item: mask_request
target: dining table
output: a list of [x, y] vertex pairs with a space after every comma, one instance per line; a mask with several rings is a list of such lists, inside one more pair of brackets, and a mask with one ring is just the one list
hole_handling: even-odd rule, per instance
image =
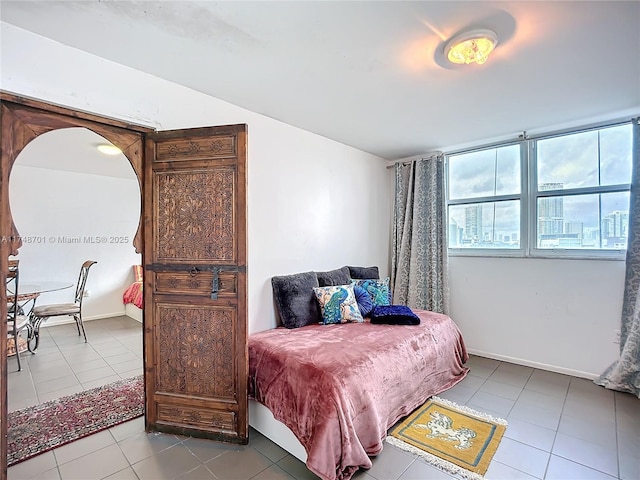
[[35, 281], [27, 281], [19, 283], [18, 288], [18, 296], [39, 294], [70, 288], [74, 286], [73, 282], [50, 280], [37, 280]]
[[[63, 281], [47, 280], [40, 281], [31, 281], [18, 284], [18, 297], [17, 299], [22, 315], [29, 315], [35, 305], [35, 301], [41, 294], [65, 289], [73, 287], [75, 283]], [[32, 302], [29, 309], [25, 311], [25, 307], [31, 302]]]
[[26, 342], [26, 346], [30, 351], [34, 352], [30, 346], [31, 342], [38, 333], [41, 321], [33, 321], [30, 314], [34, 307], [37, 299], [42, 294], [67, 289], [75, 286], [74, 282], [54, 280], [28, 280], [18, 284], [18, 295], [17, 300], [20, 310], [20, 314], [30, 317], [30, 324], [27, 330], [28, 337]]

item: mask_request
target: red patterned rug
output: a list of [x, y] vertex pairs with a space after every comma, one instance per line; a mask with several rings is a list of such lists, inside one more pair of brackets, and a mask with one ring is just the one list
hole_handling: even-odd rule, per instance
[[142, 376], [126, 379], [34, 406], [8, 413], [8, 443], [7, 464], [12, 465], [68, 443], [140, 416], [144, 414], [144, 385]]

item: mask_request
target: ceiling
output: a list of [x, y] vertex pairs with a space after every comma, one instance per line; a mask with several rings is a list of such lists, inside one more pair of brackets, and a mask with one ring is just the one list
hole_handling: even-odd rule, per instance
[[85, 128], [78, 127], [53, 130], [40, 135], [27, 144], [16, 159], [16, 165], [29, 167], [53, 169], [85, 174], [106, 176], [137, 181], [136, 175], [129, 161], [124, 154], [108, 155], [99, 152], [97, 146], [111, 143], [96, 133]]
[[[525, 130], [531, 133], [640, 114], [640, 1], [568, 2], [488, 1], [359, 1], [228, 2], [158, 1], [1, 1], [0, 20], [74, 47], [194, 89], [295, 126], [392, 160], [438, 150], [446, 150], [513, 137]], [[447, 39], [468, 28], [490, 28], [498, 34], [500, 44], [485, 65], [452, 66], [445, 62], [442, 51]]]

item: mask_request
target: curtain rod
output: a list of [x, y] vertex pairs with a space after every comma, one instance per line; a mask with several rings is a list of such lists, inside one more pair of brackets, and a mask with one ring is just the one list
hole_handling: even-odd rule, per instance
[[411, 161], [405, 161], [401, 162], [394, 162], [393, 164], [389, 165], [386, 166], [386, 169], [390, 169], [394, 168], [397, 164], [404, 166], [411, 164]]
[[[640, 117], [636, 116], [634, 117], [620, 118], [616, 120], [612, 120], [594, 123], [580, 127], [567, 128], [539, 134], [533, 137], [536, 138], [558, 135], [563, 133], [584, 130], [592, 129], [620, 124], [628, 122], [640, 124]], [[410, 160], [396, 161], [390, 165], [386, 166], [386, 169], [394, 168], [396, 164], [407, 165], [418, 159], [431, 158], [446, 154], [442, 151], [436, 151], [421, 155], [417, 155]], [[447, 155], [456, 154], [473, 150], [478, 150], [500, 145], [510, 141], [509, 139], [504, 139], [499, 141], [493, 142], [487, 144], [470, 147], [459, 150], [454, 150], [447, 153]], [[511, 141], [519, 141], [532, 139], [525, 129]]]
[[411, 160], [397, 161], [390, 165], [386, 166], [386, 169], [394, 168], [396, 164], [401, 164], [399, 165], [405, 166], [410, 164], [416, 160], [421, 159], [429, 159], [443, 155], [443, 151], [434, 151], [436, 152], [431, 152], [427, 154], [415, 156]]

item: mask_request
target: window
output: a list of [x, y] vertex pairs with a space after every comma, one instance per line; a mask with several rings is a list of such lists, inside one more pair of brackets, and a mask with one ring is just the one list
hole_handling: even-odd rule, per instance
[[521, 248], [520, 235], [522, 187], [521, 182], [522, 172], [521, 147], [518, 143], [487, 149], [474, 151], [448, 157], [448, 195], [449, 199], [448, 212], [448, 235], [450, 248], [500, 248], [517, 249]]
[[542, 249], [626, 250], [631, 170], [631, 124], [625, 124], [611, 127], [540, 139], [534, 142], [536, 182], [535, 196], [537, 225], [536, 248]]
[[558, 256], [620, 256], [627, 244], [629, 199], [631, 175], [632, 127], [628, 123], [540, 137], [447, 155], [447, 200], [448, 246], [452, 254], [459, 253]]

